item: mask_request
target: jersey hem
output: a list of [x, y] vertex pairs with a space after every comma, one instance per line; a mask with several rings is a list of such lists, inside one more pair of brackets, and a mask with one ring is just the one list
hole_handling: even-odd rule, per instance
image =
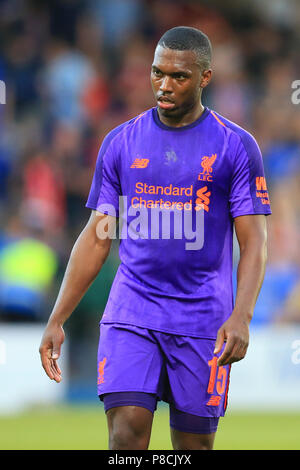
[[210, 414], [208, 413], [204, 413], [202, 412], [201, 414], [197, 413], [193, 410], [189, 410], [176, 406], [175, 405], [173, 402], [165, 401], [167, 400], [161, 400], [164, 401], [170, 405], [172, 405], [177, 410], [185, 413], [194, 415], [200, 417], [211, 418], [215, 418], [224, 417], [225, 413], [224, 410], [222, 410], [218, 413], [215, 415]]
[[216, 340], [217, 336], [209, 336], [200, 334], [179, 332], [175, 330], [166, 329], [162, 328], [155, 327], [148, 325], [143, 324], [139, 324], [127, 321], [127, 322], [123, 321], [113, 320], [103, 320], [101, 319], [99, 323], [100, 325], [103, 324], [117, 324], [134, 326], [150, 330], [157, 331], [164, 333], [171, 334], [178, 336], [187, 336], [195, 338], [210, 340]]
[[266, 215], [264, 216], [272, 215], [271, 209], [269, 212], [258, 211], [260, 212], [254, 211], [248, 210], [250, 211], [238, 211], [233, 215], [232, 213], [231, 216], [233, 218], [244, 215]]
[[[106, 208], [104, 212], [113, 217], [119, 218], [119, 211], [115, 209], [115, 213], [113, 213], [109, 210], [107, 209]], [[97, 210], [95, 211], [102, 212], [98, 210], [99, 205], [95, 207], [95, 206], [91, 204], [87, 204], [84, 206], [92, 210]], [[110, 204], [108, 203], [102, 203], [105, 204]]]
[[220, 412], [215, 415], [214, 415], [207, 413], [203, 413], [203, 412], [200, 414], [190, 409], [185, 409], [182, 407], [175, 406], [174, 402], [170, 401], [159, 396], [156, 390], [155, 391], [151, 391], [147, 389], [136, 389], [138, 388], [130, 389], [124, 389], [117, 388], [115, 389], [108, 389], [108, 391], [104, 391], [100, 393], [98, 389], [98, 396], [102, 402], [103, 401], [100, 397], [105, 394], [113, 393], [130, 392], [141, 392], [145, 393], [154, 394], [156, 397], [157, 401], [162, 401], [171, 405], [179, 411], [201, 417], [213, 417], [215, 418], [222, 417], [226, 414], [224, 410], [220, 410]]
[[[161, 399], [157, 393], [157, 391], [156, 390], [152, 391], [144, 389], [136, 389], [138, 388], [130, 389], [123, 389], [117, 388], [115, 389], [108, 389], [108, 391], [101, 391], [101, 394], [98, 388], [98, 394], [99, 398], [101, 395], [112, 393], [131, 392], [141, 392], [145, 393], [154, 394], [159, 402]], [[119, 400], [122, 401], [122, 400], [123, 399]]]
[[96, 210], [96, 207], [94, 205], [90, 204], [86, 203], [88, 204], [85, 204], [85, 207], [89, 208], [93, 210]]

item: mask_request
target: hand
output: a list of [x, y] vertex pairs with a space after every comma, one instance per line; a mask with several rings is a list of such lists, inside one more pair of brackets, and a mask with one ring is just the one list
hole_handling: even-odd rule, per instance
[[244, 358], [246, 354], [249, 342], [249, 322], [239, 315], [235, 315], [234, 312], [225, 323], [221, 327], [218, 331], [215, 347], [214, 354], [218, 354], [221, 350], [224, 342], [227, 342], [223, 352], [218, 360], [217, 365], [220, 366], [237, 362]]
[[46, 328], [43, 336], [39, 350], [41, 358], [42, 365], [46, 373], [51, 380], [55, 380], [58, 384], [62, 378], [61, 371], [58, 365], [57, 361], [60, 355], [61, 346], [64, 341], [65, 337], [64, 331], [61, 325], [49, 323]]

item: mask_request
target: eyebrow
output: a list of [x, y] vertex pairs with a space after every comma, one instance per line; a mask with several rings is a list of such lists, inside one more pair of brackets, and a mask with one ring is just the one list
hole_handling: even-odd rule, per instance
[[[168, 75], [174, 77], [182, 75], [188, 77], [191, 75], [191, 72], [185, 70], [179, 71], [181, 70], [174, 72]], [[152, 70], [154, 70], [158, 71], [162, 73], [165, 73], [155, 65], [152, 65]]]

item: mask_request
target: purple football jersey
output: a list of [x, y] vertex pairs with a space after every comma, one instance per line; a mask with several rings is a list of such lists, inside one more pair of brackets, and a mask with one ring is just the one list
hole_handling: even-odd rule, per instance
[[[246, 131], [213, 111], [206, 108], [199, 119], [187, 126], [176, 128], [164, 125], [159, 119], [157, 108], [153, 108], [112, 130], [105, 138], [100, 149], [90, 192], [86, 206], [92, 209], [118, 217], [122, 220], [119, 254], [121, 262], [113, 283], [101, 323], [117, 323], [134, 325], [168, 333], [214, 339], [220, 326], [231, 315], [233, 307], [232, 266], [233, 218], [244, 215], [271, 213], [261, 153], [255, 139]], [[193, 246], [191, 235], [199, 239]]]

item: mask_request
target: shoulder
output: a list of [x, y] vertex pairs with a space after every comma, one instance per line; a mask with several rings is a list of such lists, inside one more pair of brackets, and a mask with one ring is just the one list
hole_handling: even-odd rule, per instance
[[222, 127], [224, 132], [230, 137], [236, 140], [244, 149], [248, 154], [253, 154], [253, 152], [260, 152], [259, 147], [255, 138], [251, 133], [242, 127], [226, 118], [215, 111], [214, 110], [210, 110], [211, 115], [214, 119], [216, 123], [220, 127]]
[[110, 145], [114, 143], [118, 143], [125, 136], [138, 126], [135, 125], [143, 123], [152, 115], [152, 109], [149, 109], [134, 117], [129, 120], [122, 123], [108, 132], [103, 140], [101, 148], [104, 153]]

